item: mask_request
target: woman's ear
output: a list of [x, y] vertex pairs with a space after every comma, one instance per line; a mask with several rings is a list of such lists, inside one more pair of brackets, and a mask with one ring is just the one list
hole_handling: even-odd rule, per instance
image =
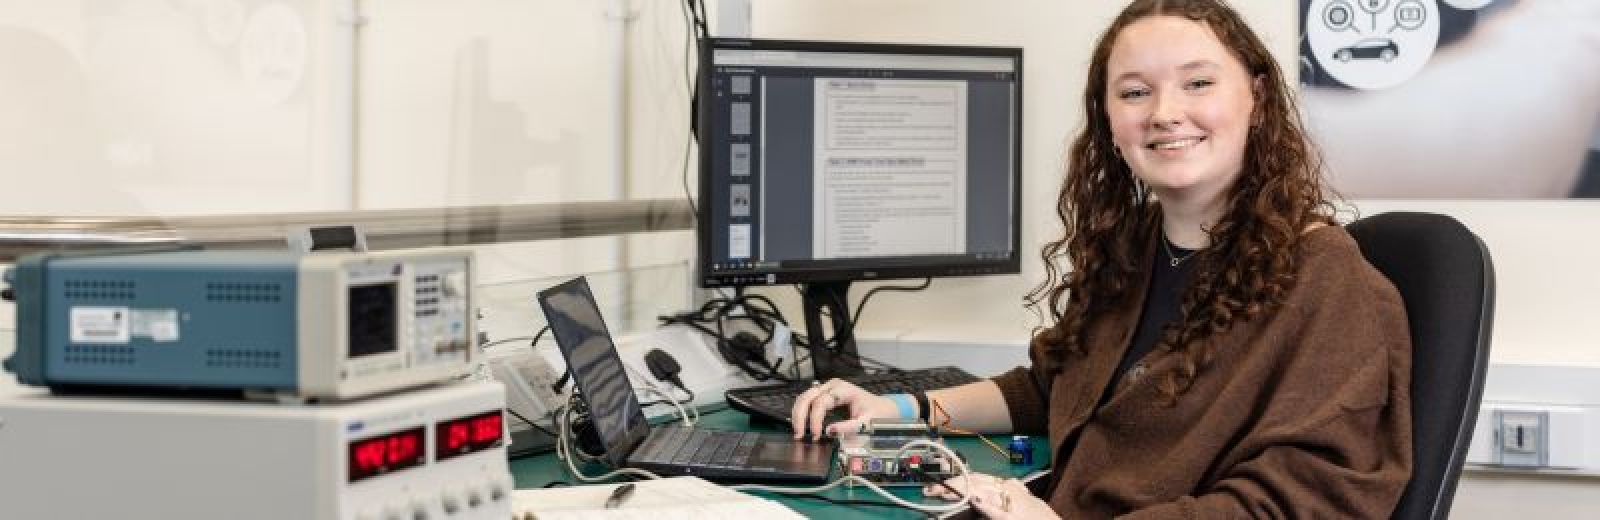
[[1251, 120], [1251, 126], [1256, 127], [1260, 125], [1262, 121], [1261, 107], [1264, 99], [1266, 77], [1265, 74], [1258, 74], [1253, 78], [1252, 85], [1252, 90], [1253, 98]]

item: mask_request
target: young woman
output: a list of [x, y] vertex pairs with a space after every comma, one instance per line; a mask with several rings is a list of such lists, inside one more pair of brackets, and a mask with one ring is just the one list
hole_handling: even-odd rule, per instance
[[[917, 414], [973, 431], [1047, 434], [1053, 448], [1053, 481], [1044, 496], [1034, 497], [1019, 482], [988, 477], [957, 478], [924, 491], [947, 497], [969, 493], [980, 511], [996, 518], [1241, 518], [1388, 517], [1411, 472], [1410, 341], [1404, 309], [1393, 286], [1365, 261], [1353, 240], [1332, 218], [1334, 208], [1322, 191], [1319, 157], [1308, 142], [1283, 75], [1260, 39], [1220, 0], [1136, 0], [1120, 14], [1095, 47], [1083, 100], [1087, 123], [1074, 141], [1058, 208], [1066, 233], [1041, 251], [1049, 277], [1028, 299], [1048, 309], [1052, 322], [1032, 339], [1029, 366], [986, 381], [916, 396], [875, 396], [843, 381], [829, 381], [803, 394], [792, 412], [797, 436], [821, 435], [823, 413], [847, 405], [853, 419], [829, 427], [849, 430], [868, 418]], [[939, 405], [925, 413], [922, 401]]]

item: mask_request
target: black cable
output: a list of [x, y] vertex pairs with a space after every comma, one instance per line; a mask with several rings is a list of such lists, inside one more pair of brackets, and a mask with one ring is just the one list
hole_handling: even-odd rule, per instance
[[[871, 364], [888, 373], [898, 373], [905, 372], [905, 370], [886, 362], [865, 356], [858, 353], [832, 352], [833, 354], [851, 358], [859, 362], [863, 362]], [[808, 355], [795, 360], [795, 363], [802, 363], [809, 360], [812, 356]], [[817, 348], [825, 348], [806, 344], [799, 345], [808, 350], [813, 350]]]
[[486, 348], [506, 343], [523, 340], [527, 340], [531, 339], [529, 346], [535, 348], [540, 340], [551, 328], [547, 325], [542, 328], [533, 336], [521, 336], [503, 339], [490, 342], [483, 345], [483, 348]]
[[[751, 307], [747, 301], [754, 300], [766, 302], [772, 310], [769, 314], [782, 322], [781, 316], [777, 314], [775, 306], [771, 301], [760, 295], [745, 296], [741, 287], [736, 289], [735, 298], [730, 305], [725, 305], [718, 308], [713, 320], [717, 327], [716, 337], [720, 339], [719, 348], [725, 357], [734, 362], [760, 382], [771, 378], [787, 382], [791, 379], [782, 374], [778, 367], [782, 361], [768, 362], [765, 358], [764, 352], [756, 352], [751, 355], [740, 356], [740, 352], [733, 351], [732, 338], [728, 337], [724, 327], [734, 309], [744, 308], [749, 315], [760, 316], [769, 315], [767, 311]], [[772, 341], [775, 329], [770, 320], [747, 318], [755, 322], [768, 336], [757, 345], [766, 345]], [[756, 363], [760, 370], [748, 368], [745, 361]]]
[[676, 404], [682, 406], [687, 406], [692, 405], [693, 399], [693, 393], [689, 392], [689, 397], [683, 400], [672, 399], [669, 395], [667, 399], [660, 399], [641, 403], [641, 408], [646, 407], [660, 405], [667, 405]]
[[697, 9], [696, 11], [700, 32], [700, 36], [703, 38], [707, 38], [710, 36], [706, 20], [707, 18], [704, 0], [696, 0]]
[[551, 388], [554, 394], [559, 394], [563, 393], [563, 388], [568, 380], [571, 378], [570, 366], [567, 370], [564, 370], [562, 375], [553, 383]]
[[[835, 331], [834, 336], [821, 341], [820, 345], [813, 344], [812, 338], [807, 338], [802, 342], [796, 343], [812, 351], [818, 348], [830, 349], [836, 355], [841, 355], [853, 358], [858, 362], [865, 362], [875, 364], [891, 373], [903, 372], [904, 370], [887, 363], [876, 360], [863, 356], [858, 353], [837, 352], [840, 338], [851, 337], [867, 304], [873, 296], [882, 291], [914, 292], [924, 290], [931, 286], [932, 277], [926, 277], [920, 285], [914, 286], [878, 286], [868, 291], [857, 305], [853, 314], [846, 323], [843, 331]], [[795, 290], [803, 294], [805, 292], [798, 286], [794, 286]]]
[[[781, 373], [782, 359], [774, 362], [750, 360], [733, 350], [724, 323], [729, 320], [742, 319], [755, 323], [765, 334], [760, 343], [764, 345], [772, 341], [777, 330], [776, 323], [789, 328], [789, 323], [773, 300], [763, 295], [743, 293], [743, 288], [736, 288], [735, 296], [708, 300], [698, 310], [658, 317], [663, 325], [681, 324], [692, 328], [716, 341], [719, 354], [753, 378], [760, 381], [772, 379], [788, 382], [797, 378]], [[842, 333], [852, 333], [870, 299], [881, 291], [921, 291], [931, 286], [931, 276], [916, 286], [881, 286], [872, 288], [863, 297]], [[791, 329], [790, 343], [808, 351], [820, 348], [835, 349], [842, 334], [817, 343]], [[836, 352], [857, 361], [873, 365], [889, 373], [905, 372], [894, 365], [856, 353]], [[797, 358], [791, 363], [791, 367], [797, 366], [812, 356], [800, 357], [797, 352]], [[732, 314], [741, 310], [745, 312], [741, 315]], [[716, 325], [714, 329], [706, 324]]]
[[907, 468], [913, 475], [917, 477], [918, 481], [927, 484], [935, 484], [947, 489], [952, 493], [956, 495], [958, 500], [965, 499], [965, 495], [959, 490], [944, 484], [942, 480], [935, 477], [929, 474], [920, 468]]
[[[689, 123], [685, 141], [682, 164], [682, 184], [688, 205], [690, 206], [692, 219], [698, 224], [698, 213], [693, 192], [690, 186], [690, 155], [697, 136], [696, 120], [697, 116], [696, 103], [696, 90], [698, 85], [694, 78], [697, 74], [701, 52], [700, 43], [704, 35], [697, 35], [694, 8], [694, 0], [687, 0], [680, 6], [685, 22], [685, 39], [684, 50], [686, 95], [688, 99], [688, 117]], [[691, 47], [695, 51], [691, 55]]]
[[543, 427], [522, 415], [509, 407], [504, 409], [509, 413], [530, 426], [548, 435], [552, 438], [556, 438], [556, 434], [550, 430]]
[[829, 347], [837, 347], [836, 338], [846, 337], [853, 334], [855, 328], [870, 299], [879, 292], [884, 291], [913, 292], [924, 290], [931, 286], [932, 277], [926, 277], [921, 285], [913, 286], [877, 286], [867, 292], [856, 306], [856, 310], [847, 322], [844, 331], [836, 331], [833, 337], [823, 344]]
[[932, 279], [931, 277], [926, 277], [921, 285], [915, 286], [878, 286], [868, 291], [856, 308], [856, 310], [849, 322], [849, 326], [853, 329], [855, 324], [859, 322], [861, 316], [869, 300], [876, 294], [881, 291], [915, 292], [924, 290], [930, 287]]
[[550, 331], [550, 326], [546, 325], [539, 330], [534, 336], [530, 343], [529, 347], [537, 347], [538, 342], [542, 338], [544, 334]]
[[732, 298], [718, 298], [708, 301], [697, 310], [659, 317], [663, 325], [681, 324], [692, 328], [710, 337], [715, 341], [718, 352], [725, 360], [758, 381], [776, 380], [788, 382], [793, 380], [780, 370], [781, 360], [767, 361], [763, 352], [743, 351], [734, 346], [733, 339], [727, 333], [726, 323], [733, 320], [745, 320], [753, 322], [766, 336], [759, 339], [759, 345], [771, 344], [780, 324], [787, 328], [788, 323], [772, 300], [762, 295], [745, 294], [741, 287]]
[[516, 337], [506, 338], [489, 342], [482, 345], [482, 348], [487, 348], [507, 343], [532, 339], [532, 336], [518, 336]]

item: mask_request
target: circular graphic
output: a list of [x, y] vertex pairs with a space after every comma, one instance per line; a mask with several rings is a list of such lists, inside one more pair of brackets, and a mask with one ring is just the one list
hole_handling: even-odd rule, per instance
[[1390, 0], [1357, 0], [1361, 8], [1369, 14], [1377, 14], [1383, 12], [1388, 6]]
[[1331, 77], [1352, 88], [1367, 90], [1378, 90], [1395, 86], [1413, 77], [1427, 64], [1437, 46], [1439, 31], [1439, 10], [1436, 0], [1312, 0], [1306, 15], [1319, 18], [1306, 21], [1307, 39], [1316, 63]]
[[1493, 0], [1443, 0], [1444, 3], [1456, 9], [1465, 10], [1475, 10], [1484, 7], [1493, 2]]
[[1420, 0], [1403, 0], [1397, 4], [1393, 10], [1395, 27], [1409, 31], [1415, 31], [1421, 29], [1428, 19], [1426, 8]]
[[1330, 1], [1324, 10], [1322, 19], [1328, 29], [1335, 32], [1343, 31], [1352, 29], [1352, 25], [1355, 17], [1354, 11], [1349, 3], [1343, 0]]

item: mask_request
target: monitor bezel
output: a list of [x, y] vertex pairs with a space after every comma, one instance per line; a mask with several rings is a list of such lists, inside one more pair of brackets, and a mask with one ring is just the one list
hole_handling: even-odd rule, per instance
[[[1022, 128], [1024, 94], [1023, 52], [1020, 47], [979, 46], [737, 38], [706, 38], [701, 46], [694, 113], [700, 159], [696, 214], [697, 251], [696, 272], [699, 286], [703, 288], [742, 286], [905, 279], [912, 278], [970, 276], [1020, 273], [1021, 248]], [[833, 52], [1011, 58], [1015, 63], [1015, 118], [1013, 122], [1013, 156], [1011, 176], [1011, 253], [1007, 258], [992, 260], [941, 261], [926, 257], [903, 257], [874, 259], [876, 265], [797, 267], [715, 274], [712, 269], [713, 234], [708, 225], [712, 220], [713, 162], [707, 160], [714, 121], [710, 80], [714, 74], [713, 55], [719, 49]], [[838, 262], [855, 263], [863, 260], [844, 260]]]

